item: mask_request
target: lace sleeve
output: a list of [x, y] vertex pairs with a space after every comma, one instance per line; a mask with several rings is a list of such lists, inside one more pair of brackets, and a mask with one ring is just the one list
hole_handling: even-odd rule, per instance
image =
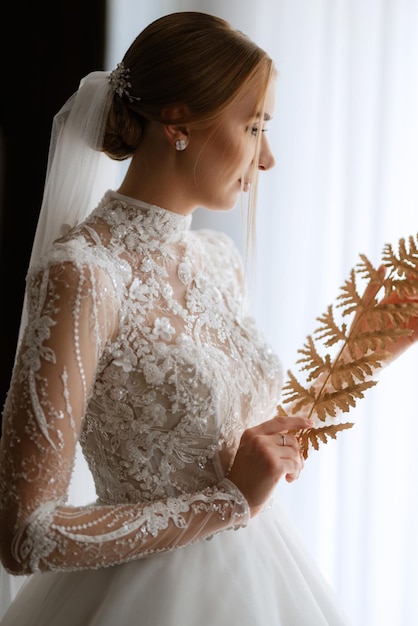
[[104, 268], [63, 261], [28, 278], [28, 323], [20, 345], [4, 410], [0, 455], [0, 545], [2, 562], [8, 571], [15, 574], [26, 574], [41, 570], [65, 570], [103, 567], [186, 545], [225, 529], [238, 527], [248, 522], [249, 512], [246, 500], [233, 484], [225, 478], [219, 485], [195, 493], [153, 502], [115, 505], [94, 504], [76, 507], [65, 504], [73, 466], [76, 446], [87, 401], [101, 354], [117, 327], [118, 304], [113, 284]]

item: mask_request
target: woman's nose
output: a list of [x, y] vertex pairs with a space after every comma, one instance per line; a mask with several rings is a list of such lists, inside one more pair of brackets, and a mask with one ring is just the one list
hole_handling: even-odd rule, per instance
[[268, 141], [263, 136], [262, 143], [260, 153], [259, 164], [258, 166], [259, 170], [265, 171], [271, 169], [275, 164], [275, 159], [269, 145]]

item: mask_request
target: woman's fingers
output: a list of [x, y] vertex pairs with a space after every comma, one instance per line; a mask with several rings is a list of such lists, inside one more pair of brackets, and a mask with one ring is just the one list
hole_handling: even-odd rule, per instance
[[298, 431], [310, 428], [314, 425], [313, 421], [307, 418], [299, 417], [276, 416], [270, 420], [264, 422], [255, 428], [259, 428], [266, 434], [270, 434], [292, 432], [298, 432]]
[[278, 417], [244, 431], [232, 467], [227, 477], [241, 490], [248, 502], [253, 516], [254, 516], [271, 496], [279, 480], [284, 477], [289, 482], [296, 480], [299, 476], [304, 464], [298, 440], [295, 434], [299, 430], [312, 427], [313, 421], [305, 418]]

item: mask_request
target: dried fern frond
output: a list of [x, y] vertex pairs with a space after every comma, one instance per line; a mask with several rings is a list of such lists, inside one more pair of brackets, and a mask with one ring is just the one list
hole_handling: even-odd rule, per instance
[[345, 388], [336, 390], [332, 392], [324, 391], [316, 400], [314, 409], [318, 418], [322, 421], [326, 421], [327, 415], [335, 418], [339, 412], [347, 412], [356, 405], [356, 400], [364, 397], [364, 392], [368, 389], [376, 384], [376, 381], [370, 380], [345, 386]]
[[346, 324], [339, 325], [335, 322], [333, 308], [329, 306], [326, 313], [316, 319], [322, 324], [315, 332], [315, 335], [318, 340], [322, 340], [326, 339], [325, 344], [326, 347], [330, 347], [341, 341], [345, 340], [347, 328]]
[[355, 269], [355, 273], [360, 276], [364, 277], [368, 281], [372, 281], [377, 283], [381, 281], [381, 277], [378, 268], [375, 268], [369, 260], [366, 255], [360, 253], [360, 261], [357, 265]]
[[400, 239], [398, 243], [398, 251], [395, 253], [391, 244], [386, 244], [383, 250], [382, 259], [386, 266], [391, 268], [392, 273], [400, 278], [402, 278], [411, 275], [418, 279], [418, 248], [416, 238], [409, 236], [407, 245], [405, 238]]
[[[362, 297], [357, 290], [356, 271], [356, 267], [350, 271], [350, 276], [341, 288], [341, 292], [337, 299], [337, 307], [342, 308], [343, 310], [343, 315], [348, 315], [354, 312], [357, 312], [360, 307], [362, 307], [363, 301]], [[332, 305], [330, 309], [333, 309]]]
[[304, 459], [307, 459], [309, 447], [312, 447], [318, 451], [320, 442], [327, 443], [328, 439], [336, 439], [339, 432], [352, 428], [355, 424], [347, 422], [349, 423], [332, 424], [314, 429], [310, 429], [305, 431], [302, 431], [298, 437], [301, 448], [301, 452]]
[[336, 417], [339, 412], [346, 412], [351, 408], [355, 406], [355, 399], [361, 399], [364, 395], [364, 391], [376, 384], [375, 381], [361, 381], [363, 382], [353, 383], [344, 387], [330, 391], [326, 391], [322, 390], [316, 394], [313, 386], [307, 391], [298, 382], [290, 387], [286, 385], [283, 390], [283, 403], [293, 402], [292, 414], [296, 414], [303, 409], [307, 409], [309, 417], [315, 417], [322, 422], [326, 421], [327, 416]]
[[313, 387], [309, 389], [305, 388], [297, 379], [290, 370], [287, 373], [289, 380], [284, 384], [282, 393], [285, 398], [284, 402], [293, 402], [294, 404], [292, 412], [295, 414], [306, 407], [315, 406], [316, 398], [315, 391]]
[[[277, 415], [294, 415], [302, 413], [316, 422], [315, 427], [297, 433], [304, 458], [307, 458], [310, 447], [318, 451], [320, 443], [327, 443], [329, 438], [335, 439], [338, 432], [352, 427], [353, 423], [338, 423], [334, 419], [355, 407], [358, 400], [363, 398], [366, 391], [375, 385], [374, 375], [388, 359], [391, 345], [413, 332], [408, 327], [409, 318], [418, 316], [418, 235], [399, 240], [396, 251], [390, 243], [383, 247], [382, 262], [387, 271], [385, 275], [362, 254], [359, 262], [351, 271], [348, 278], [341, 288], [335, 304], [328, 307], [326, 312], [316, 319], [320, 324], [298, 352], [302, 356], [297, 362], [304, 377], [301, 382], [289, 369], [288, 378], [283, 387], [283, 404], [277, 407]], [[365, 288], [361, 293], [359, 286], [360, 280], [376, 286], [373, 297]], [[341, 318], [351, 317], [351, 324], [336, 321], [337, 308]], [[375, 296], [381, 291], [385, 294], [380, 302]], [[328, 351], [330, 347], [337, 351], [334, 359]], [[291, 405], [288, 413], [283, 405]]]
[[378, 352], [372, 354], [348, 361], [344, 361], [341, 359], [331, 368], [330, 375], [332, 386], [336, 389], [340, 389], [354, 384], [356, 380], [366, 380], [368, 376], [372, 376], [375, 370], [381, 367], [384, 359], [385, 353], [376, 353]]
[[329, 372], [332, 367], [332, 363], [329, 355], [321, 356], [316, 349], [315, 343], [313, 337], [309, 335], [303, 348], [298, 351], [304, 356], [296, 362], [302, 365], [300, 369], [309, 371], [308, 381], [316, 379], [324, 372]]

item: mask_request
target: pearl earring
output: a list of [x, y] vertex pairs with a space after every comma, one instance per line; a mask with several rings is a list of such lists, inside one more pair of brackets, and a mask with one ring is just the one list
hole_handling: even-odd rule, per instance
[[186, 146], [187, 145], [185, 140], [184, 139], [180, 139], [176, 141], [175, 146], [175, 147], [177, 151], [181, 151], [185, 150]]

